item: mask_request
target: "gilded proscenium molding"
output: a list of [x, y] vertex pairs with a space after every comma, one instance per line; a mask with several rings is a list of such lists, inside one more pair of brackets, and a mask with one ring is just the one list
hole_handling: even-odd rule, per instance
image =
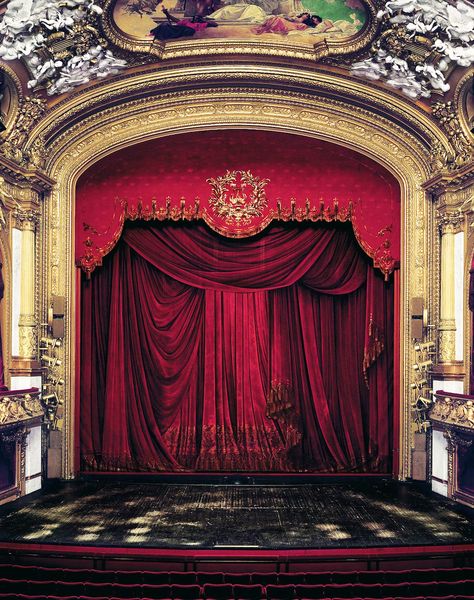
[[474, 228], [471, 224], [474, 220], [474, 164], [473, 163], [452, 171], [443, 170], [429, 179], [423, 186], [433, 197], [433, 207], [436, 207], [436, 234], [431, 245], [434, 250], [431, 260], [436, 261], [432, 272], [433, 286], [432, 296], [435, 301], [430, 313], [430, 321], [435, 327], [435, 332], [439, 327], [440, 304], [439, 299], [441, 291], [441, 253], [442, 229], [447, 230], [452, 229], [454, 233], [464, 231], [465, 237], [463, 303], [463, 336], [464, 342], [462, 363], [446, 363], [446, 369], [442, 362], [439, 366], [443, 372], [449, 369], [450, 376], [455, 375], [458, 380], [464, 379], [465, 390], [469, 389], [469, 377], [471, 362], [470, 348], [471, 336], [471, 313], [469, 309], [469, 272], [474, 251]]
[[[39, 135], [43, 136], [48, 147], [64, 130], [69, 131], [72, 121], [83, 119], [85, 115], [103, 110], [113, 102], [129, 102], [132, 107], [139, 104], [144, 95], [158, 97], [162, 95], [191, 98], [195, 95], [196, 88], [202, 88], [201, 93], [209, 96], [210, 101], [227, 96], [234, 91], [244, 90], [251, 95], [263, 86], [267, 95], [273, 96], [276, 102], [278, 98], [289, 99], [294, 97], [311, 99], [322, 96], [331, 102], [346, 102], [357, 106], [370, 119], [375, 111], [383, 116], [395, 126], [399, 125], [400, 135], [404, 136], [405, 128], [410, 128], [418, 143], [413, 147], [422, 153], [420, 160], [425, 161], [425, 152], [430, 152], [433, 145], [439, 145], [447, 154], [452, 150], [449, 139], [436, 122], [426, 112], [397, 93], [378, 88], [346, 73], [336, 73], [322, 64], [311, 71], [287, 66], [240, 64], [233, 62], [224, 65], [195, 64], [192, 68], [186, 67], [174, 68], [169, 65], [158, 70], [145, 67], [139, 73], [121, 75], [104, 85], [95, 84], [57, 103], [32, 132], [31, 139]], [[246, 108], [244, 101], [242, 109], [244, 115]]]
[[429, 426], [428, 413], [432, 406], [433, 402], [431, 392], [432, 392], [431, 385], [432, 376], [430, 370], [436, 357], [436, 343], [430, 340], [423, 342], [417, 342], [414, 347], [417, 354], [416, 362], [413, 366], [415, 373], [415, 379], [411, 386], [414, 397], [412, 404], [414, 419], [419, 432], [426, 431]]
[[22, 423], [38, 417], [43, 417], [44, 413], [40, 398], [40, 392], [38, 391], [20, 392], [16, 394], [10, 391], [8, 395], [3, 395], [0, 391], [0, 433], [4, 427], [14, 424]]
[[291, 44], [290, 39], [284, 42], [241, 39], [227, 39], [223, 38], [206, 40], [191, 40], [151, 43], [150, 39], [138, 39], [127, 34], [120, 30], [113, 19], [113, 11], [116, 0], [106, 0], [104, 6], [104, 12], [101, 19], [103, 35], [115, 46], [127, 52], [142, 54], [145, 62], [152, 55], [156, 60], [167, 61], [175, 59], [208, 57], [244, 55], [253, 56], [280, 57], [314, 62], [324, 57], [338, 55], [353, 54], [365, 48], [373, 41], [378, 29], [376, 14], [379, 3], [366, 0], [361, 0], [367, 13], [367, 20], [365, 26], [355, 35], [339, 40], [334, 40], [323, 38], [313, 45]]
[[[411, 367], [414, 357], [409, 338], [409, 298], [416, 296], [428, 297], [426, 285], [430, 275], [424, 267], [428, 253], [427, 241], [433, 226], [431, 206], [422, 187], [429, 174], [428, 140], [440, 135], [429, 117], [397, 96], [369, 86], [362, 82], [349, 80], [327, 73], [303, 74], [290, 70], [281, 72], [262, 65], [260, 74], [254, 67], [245, 68], [255, 82], [264, 81], [270, 89], [255, 87], [225, 87], [243, 68], [230, 67], [218, 89], [204, 89], [211, 77], [215, 84], [218, 75], [214, 67], [204, 70], [176, 72], [175, 87], [185, 83], [197, 89], [172, 93], [173, 75], [170, 71], [138, 74], [134, 79], [108, 82], [103, 88], [92, 89], [61, 103], [46, 117], [37, 133], [45, 133], [50, 145], [50, 157], [46, 166], [49, 177], [58, 182], [45, 204], [45, 254], [41, 257], [46, 268], [42, 270], [47, 297], [56, 294], [66, 296], [68, 309], [63, 364], [60, 375], [65, 379], [65, 413], [63, 459], [63, 476], [72, 477], [74, 473], [74, 429], [73, 425], [75, 378], [75, 297], [73, 208], [75, 183], [81, 173], [103, 156], [139, 141], [189, 131], [231, 127], [262, 128], [315, 137], [346, 146], [374, 159], [395, 174], [401, 186], [404, 248], [401, 269], [401, 344], [400, 469], [398, 474], [402, 479], [409, 476], [412, 438], [410, 397]], [[279, 90], [283, 81], [306, 90], [313, 84], [313, 94]], [[132, 100], [119, 102], [122, 93]], [[163, 81], [168, 92], [159, 94]]]

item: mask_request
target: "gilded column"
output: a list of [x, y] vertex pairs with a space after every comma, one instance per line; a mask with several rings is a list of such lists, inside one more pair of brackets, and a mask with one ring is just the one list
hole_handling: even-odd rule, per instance
[[21, 247], [20, 303], [19, 328], [19, 357], [30, 360], [36, 358], [37, 350], [37, 327], [35, 293], [35, 255], [36, 241], [35, 236], [38, 217], [38, 213], [34, 211], [25, 211], [17, 209], [14, 215], [15, 219], [15, 228], [22, 230]]
[[439, 336], [439, 362], [449, 363], [455, 361], [456, 333], [455, 308], [455, 234], [458, 232], [463, 221], [463, 215], [459, 212], [447, 213], [440, 216], [441, 252], [440, 287], [440, 313]]

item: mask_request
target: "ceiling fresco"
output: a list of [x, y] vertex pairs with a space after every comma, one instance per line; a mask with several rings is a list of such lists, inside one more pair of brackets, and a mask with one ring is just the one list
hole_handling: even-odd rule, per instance
[[171, 42], [175, 40], [224, 38], [269, 41], [286, 41], [290, 44], [314, 45], [318, 41], [327, 38], [340, 40], [353, 37], [363, 28], [367, 20], [367, 13], [361, 0], [162, 0], [116, 0], [113, 10], [113, 17], [116, 25], [122, 32], [137, 39], [150, 39], [150, 41]]

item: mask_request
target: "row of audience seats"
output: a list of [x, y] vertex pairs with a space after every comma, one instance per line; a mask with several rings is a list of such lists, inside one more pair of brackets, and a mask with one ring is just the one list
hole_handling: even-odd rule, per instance
[[474, 567], [435, 569], [416, 569], [392, 571], [307, 572], [251, 572], [247, 573], [179, 571], [122, 571], [83, 569], [66, 569], [6, 564], [0, 564], [0, 579], [42, 581], [80, 582], [103, 583], [162, 585], [168, 584], [197, 585], [211, 584], [274, 585], [301, 584], [319, 585], [334, 584], [394, 584], [410, 582], [448, 582], [474, 579]]
[[407, 600], [432, 598], [437, 600], [474, 599], [474, 568], [452, 569], [436, 569], [396, 571], [276, 573], [170, 572], [110, 571], [75, 569], [62, 569], [0, 564], [0, 599], [38, 600], [42, 598], [68, 600], [79, 598], [83, 600], [121, 599], [238, 600], [337, 599], [400, 599]]
[[369, 598], [380, 599], [390, 597], [404, 599], [416, 597], [445, 596], [453, 595], [467, 598], [474, 591], [472, 581], [466, 581], [433, 585], [424, 583], [387, 585], [379, 584], [365, 585], [339, 584], [331, 584], [324, 586], [302, 584], [292, 585], [269, 585], [265, 587], [260, 585], [221, 584], [189, 585], [175, 585], [143, 586], [112, 584], [37, 582], [25, 581], [5, 583], [5, 579], [0, 581], [1, 596], [6, 594], [14, 597], [19, 594], [32, 594], [44, 597], [69, 598], [73, 597], [134, 599], [139, 598], [194, 600], [204, 599], [211, 600], [259, 600], [263, 598], [270, 600], [311, 599], [340, 599]]

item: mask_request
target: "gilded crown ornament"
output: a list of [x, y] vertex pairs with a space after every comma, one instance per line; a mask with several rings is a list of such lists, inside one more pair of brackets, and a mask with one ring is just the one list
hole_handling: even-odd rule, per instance
[[262, 179], [248, 171], [227, 171], [225, 175], [207, 179], [212, 189], [212, 194], [209, 200], [211, 210], [220, 218], [224, 219], [227, 224], [236, 226], [249, 224], [253, 218], [262, 216], [263, 209], [267, 207], [267, 201], [264, 189], [270, 179]]

